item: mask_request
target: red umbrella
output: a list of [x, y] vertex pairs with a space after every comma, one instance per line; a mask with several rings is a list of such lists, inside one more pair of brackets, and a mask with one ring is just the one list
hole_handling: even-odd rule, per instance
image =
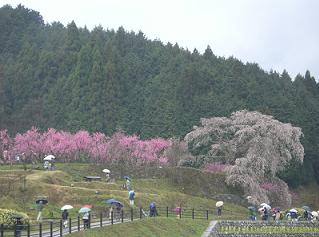
[[91, 210], [92, 206], [93, 205], [87, 204], [86, 204], [82, 207], [86, 208], [90, 208]]

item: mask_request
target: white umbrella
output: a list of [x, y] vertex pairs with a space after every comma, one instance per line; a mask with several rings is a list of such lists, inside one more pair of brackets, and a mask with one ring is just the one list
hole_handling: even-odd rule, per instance
[[318, 217], [319, 216], [318, 212], [314, 211], [310, 213], [312, 214], [311, 215], [314, 217]]
[[55, 159], [55, 156], [51, 155], [46, 156], [43, 160], [46, 161], [51, 161]]
[[112, 172], [108, 169], [103, 169], [102, 172], [105, 173], [109, 173]]
[[263, 203], [259, 205], [269, 210], [271, 209], [271, 206], [265, 203]]
[[65, 205], [60, 209], [63, 210], [68, 210], [73, 208], [73, 206], [69, 205]]
[[223, 206], [224, 202], [223, 201], [219, 201], [217, 202], [216, 203], [216, 207], [220, 207]]
[[292, 212], [297, 213], [299, 212], [295, 209], [290, 209], [289, 212]]

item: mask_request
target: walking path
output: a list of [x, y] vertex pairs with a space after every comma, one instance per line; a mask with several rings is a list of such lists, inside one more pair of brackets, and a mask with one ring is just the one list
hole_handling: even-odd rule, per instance
[[[60, 228], [56, 227], [52, 228], [52, 236], [56, 236], [56, 237], [60, 236]], [[96, 222], [92, 222], [90, 226], [90, 229], [96, 228], [100, 228], [101, 226], [100, 220]], [[44, 237], [51, 237], [51, 234], [49, 229], [44, 229], [41, 236]], [[62, 229], [62, 235], [64, 236], [70, 234], [70, 230], [69, 227]], [[30, 237], [36, 237], [40, 236], [39, 233], [39, 231], [33, 231], [30, 233]], [[102, 221], [102, 226], [105, 226], [112, 225], [111, 221], [109, 220], [104, 220], [106, 221]], [[77, 225], [73, 225], [71, 228], [71, 233], [78, 232], [78, 227]], [[80, 231], [85, 231], [84, 227], [83, 229], [83, 224], [81, 224], [80, 229]], [[131, 222], [131, 220], [129, 219], [123, 219], [123, 222]], [[113, 224], [118, 224], [122, 223], [121, 221], [117, 221], [116, 223], [115, 220]], [[26, 236], [25, 232], [22, 236]], [[136, 219], [133, 221], [137, 220], [139, 219]]]
[[211, 221], [209, 224], [208, 228], [205, 230], [201, 237], [209, 237], [209, 236], [211, 233], [213, 229], [217, 223], [217, 221]]

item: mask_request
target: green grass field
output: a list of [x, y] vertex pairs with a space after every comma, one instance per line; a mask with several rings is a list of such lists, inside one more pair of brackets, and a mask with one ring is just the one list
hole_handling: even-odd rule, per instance
[[93, 237], [122, 236], [139, 237], [143, 236], [152, 237], [184, 237], [196, 237], [200, 236], [204, 232], [208, 225], [210, 221], [202, 220], [181, 219], [169, 218], [150, 218], [136, 221], [129, 223], [118, 224], [116, 225], [104, 227], [100, 229], [94, 229], [76, 233], [69, 235], [75, 237], [81, 237], [88, 236]]

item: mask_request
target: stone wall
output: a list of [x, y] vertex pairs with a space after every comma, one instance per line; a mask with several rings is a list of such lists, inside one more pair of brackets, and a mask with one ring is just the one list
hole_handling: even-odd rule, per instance
[[235, 233], [231, 234], [219, 233], [211, 233], [213, 234], [209, 236], [212, 237], [318, 237], [319, 235], [318, 233], [288, 233], [278, 234], [268, 233], [250, 234], [241, 234]]
[[310, 233], [238, 233], [234, 232], [234, 228], [230, 232], [232, 233], [227, 233], [227, 231], [219, 232], [221, 227], [228, 227], [241, 229], [242, 228], [256, 228], [269, 227], [273, 226], [274, 227], [278, 227], [283, 226], [291, 228], [297, 227], [312, 228], [319, 228], [319, 222], [282, 222], [277, 224], [272, 222], [252, 221], [219, 221], [214, 227], [211, 231], [209, 237], [319, 237], [319, 232], [314, 233], [308, 232]]

